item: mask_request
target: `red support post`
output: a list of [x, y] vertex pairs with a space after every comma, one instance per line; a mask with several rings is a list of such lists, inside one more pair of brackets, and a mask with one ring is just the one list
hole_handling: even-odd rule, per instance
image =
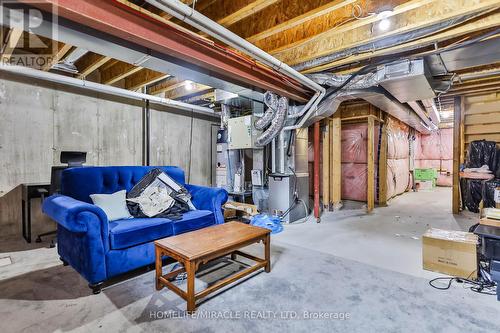
[[314, 155], [314, 165], [313, 163], [314, 174], [313, 178], [314, 184], [314, 216], [316, 217], [318, 224], [320, 221], [320, 179], [319, 175], [320, 171], [320, 123], [318, 120], [314, 125], [313, 141]]

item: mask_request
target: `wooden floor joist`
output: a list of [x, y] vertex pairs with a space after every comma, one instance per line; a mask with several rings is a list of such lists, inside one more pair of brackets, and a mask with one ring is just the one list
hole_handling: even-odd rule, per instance
[[443, 21], [464, 15], [478, 12], [498, 6], [498, 0], [486, 0], [471, 2], [467, 0], [444, 0], [436, 1], [411, 1], [400, 6], [411, 9], [401, 13], [397, 8], [393, 11], [392, 22], [392, 26], [389, 32], [384, 33], [380, 32], [374, 32], [371, 24], [358, 26], [354, 28], [345, 26], [314, 37], [306, 41], [293, 45], [289, 45], [283, 49], [271, 51], [270, 53], [279, 59], [291, 65], [297, 64], [323, 56], [337, 52], [344, 49], [353, 47], [420, 28], [424, 28]]

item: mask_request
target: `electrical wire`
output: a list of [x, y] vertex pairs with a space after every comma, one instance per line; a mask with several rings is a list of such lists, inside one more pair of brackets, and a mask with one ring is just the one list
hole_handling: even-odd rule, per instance
[[[496, 285], [494, 282], [478, 281], [471, 280], [458, 277], [439, 277], [429, 281], [430, 286], [436, 289], [441, 290], [449, 290], [453, 282], [462, 283], [465, 285], [469, 285], [467, 288], [477, 293], [489, 295], [496, 295], [496, 290], [495, 292]], [[447, 281], [447, 284], [443, 287], [435, 285], [435, 281]]]

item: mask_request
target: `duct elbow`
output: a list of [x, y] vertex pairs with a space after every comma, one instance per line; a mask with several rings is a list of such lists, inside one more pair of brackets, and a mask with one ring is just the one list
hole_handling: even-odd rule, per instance
[[288, 108], [288, 100], [285, 96], [278, 99], [278, 104], [275, 117], [272, 121], [272, 123], [267, 130], [260, 135], [256, 140], [256, 146], [263, 147], [270, 143], [279, 133], [283, 129], [285, 122], [287, 118]]

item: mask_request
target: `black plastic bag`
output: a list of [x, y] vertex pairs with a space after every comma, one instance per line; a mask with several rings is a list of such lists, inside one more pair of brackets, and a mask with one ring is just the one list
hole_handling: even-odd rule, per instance
[[480, 140], [475, 140], [477, 141], [472, 141], [469, 145], [466, 164], [466, 168], [479, 168], [484, 165], [488, 165], [489, 169], [495, 174], [497, 171], [497, 151], [496, 142], [492, 141]]
[[494, 196], [494, 192], [496, 187], [500, 187], [500, 179], [494, 179], [487, 181], [484, 183], [482, 196], [483, 198], [483, 207], [487, 208], [488, 207], [495, 207]]
[[462, 196], [463, 204], [469, 211], [477, 213], [479, 212], [479, 204], [482, 199], [483, 185], [483, 180], [472, 179], [468, 179], [462, 178], [461, 181]]

